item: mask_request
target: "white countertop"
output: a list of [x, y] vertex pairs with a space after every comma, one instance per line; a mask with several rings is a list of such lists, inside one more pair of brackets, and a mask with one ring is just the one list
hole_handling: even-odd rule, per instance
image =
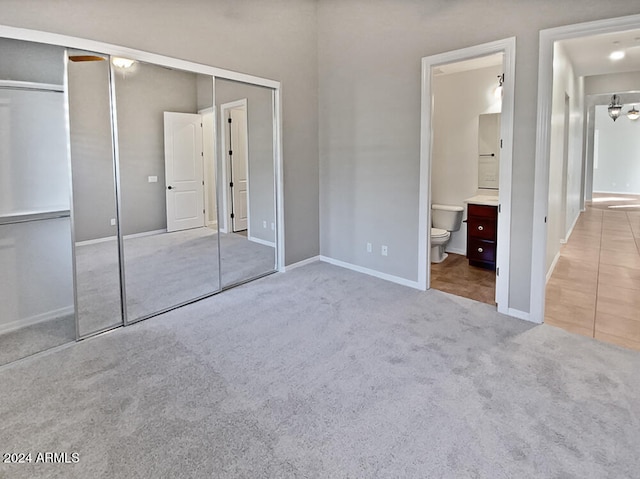
[[499, 202], [499, 196], [481, 195], [477, 195], [467, 199], [463, 201], [468, 204], [470, 203], [473, 204], [493, 206], [498, 206]]

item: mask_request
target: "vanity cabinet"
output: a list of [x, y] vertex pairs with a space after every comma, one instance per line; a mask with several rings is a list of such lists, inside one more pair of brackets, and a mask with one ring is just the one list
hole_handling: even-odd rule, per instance
[[467, 256], [470, 265], [495, 270], [496, 266], [497, 226], [497, 206], [472, 204], [468, 204], [467, 225]]

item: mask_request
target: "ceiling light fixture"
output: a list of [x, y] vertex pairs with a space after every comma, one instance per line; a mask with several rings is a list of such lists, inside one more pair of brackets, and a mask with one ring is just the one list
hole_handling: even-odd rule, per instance
[[635, 107], [635, 105], [633, 105], [632, 109], [628, 111], [626, 115], [627, 115], [628, 119], [634, 121], [640, 118], [640, 111], [638, 111]]
[[625, 56], [625, 52], [621, 50], [617, 50], [617, 51], [612, 52], [609, 56], [610, 59], [616, 61], [614, 60], [619, 60], [624, 58]]
[[608, 111], [609, 116], [613, 119], [614, 123], [617, 120], [621, 113], [622, 108], [622, 104], [620, 102], [619, 96], [616, 94], [614, 94], [611, 99], [611, 103], [609, 104]]
[[135, 62], [134, 60], [120, 57], [112, 57], [112, 62], [114, 66], [125, 69], [130, 68]]

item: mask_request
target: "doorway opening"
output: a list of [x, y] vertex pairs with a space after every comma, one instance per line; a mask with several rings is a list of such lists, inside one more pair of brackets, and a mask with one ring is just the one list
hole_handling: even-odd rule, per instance
[[513, 82], [515, 71], [515, 37], [422, 59], [422, 109], [419, 237], [419, 284], [426, 289], [431, 287], [496, 305], [499, 312], [520, 317], [519, 313], [509, 309], [509, 270], [512, 148], [513, 128]]
[[[640, 58], [633, 54], [640, 32], [640, 15], [543, 30], [540, 35], [540, 54], [534, 222], [531, 304], [532, 320], [546, 322], [570, 331], [624, 346], [640, 349], [640, 330], [635, 323], [638, 304], [636, 300], [640, 275], [640, 186], [633, 183], [637, 175], [632, 166], [619, 164], [630, 157], [618, 149], [633, 151], [634, 147], [622, 146], [638, 137], [640, 124], [625, 115], [640, 99], [640, 93], [628, 90], [640, 80]], [[614, 122], [607, 111], [613, 94], [618, 94], [624, 103], [622, 115]], [[631, 53], [615, 61], [608, 56], [615, 50]]]

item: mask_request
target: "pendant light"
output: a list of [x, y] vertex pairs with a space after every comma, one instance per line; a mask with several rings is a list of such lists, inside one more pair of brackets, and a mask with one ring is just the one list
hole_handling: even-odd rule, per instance
[[614, 94], [611, 99], [611, 102], [608, 108], [608, 113], [615, 123], [616, 119], [617, 120], [621, 113], [622, 109], [622, 105], [617, 94]]
[[634, 121], [640, 118], [640, 111], [637, 110], [634, 105], [631, 110], [628, 111], [626, 115], [627, 115], [628, 119]]

